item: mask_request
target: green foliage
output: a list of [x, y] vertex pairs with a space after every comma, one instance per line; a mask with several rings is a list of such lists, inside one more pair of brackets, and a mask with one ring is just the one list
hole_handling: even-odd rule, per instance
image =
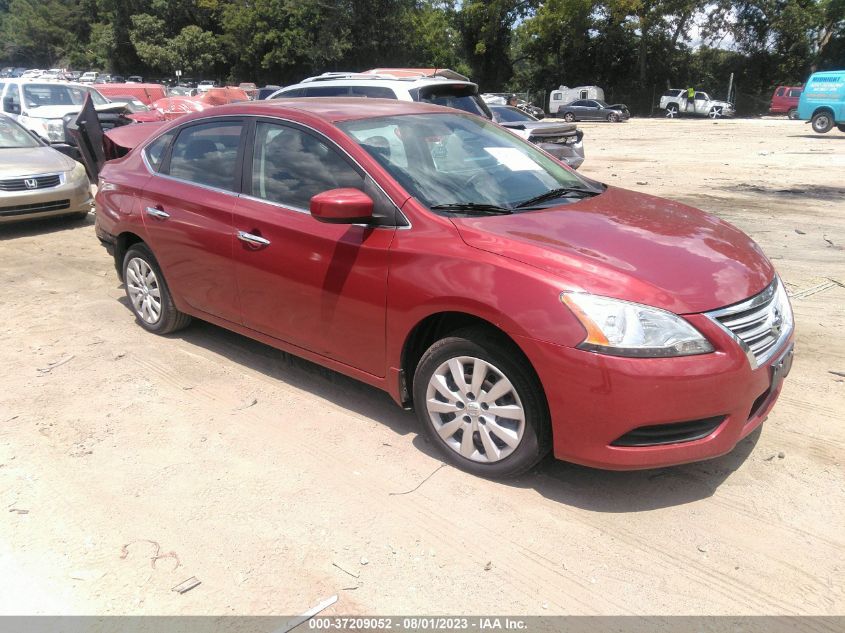
[[800, 83], [815, 69], [845, 66], [845, 0], [0, 0], [0, 29], [4, 64], [32, 67], [62, 66], [165, 77], [180, 69], [185, 76], [284, 84], [330, 70], [362, 70], [375, 67], [448, 67], [471, 76], [486, 91], [540, 91], [566, 85], [600, 84], [611, 101], [625, 101], [637, 111], [646, 113], [666, 86], [695, 85], [723, 96], [728, 76], [733, 72], [747, 106], [758, 106], [777, 83]]

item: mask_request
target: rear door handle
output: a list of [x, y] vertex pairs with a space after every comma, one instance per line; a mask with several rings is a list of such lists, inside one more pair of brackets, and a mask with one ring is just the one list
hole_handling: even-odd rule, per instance
[[160, 219], [166, 219], [170, 217], [170, 214], [159, 208], [155, 207], [151, 207], [147, 206], [145, 210], [147, 214], [153, 217]]
[[238, 239], [244, 242], [253, 246], [262, 248], [268, 246], [272, 243], [263, 237], [242, 231], [238, 231], [236, 235]]

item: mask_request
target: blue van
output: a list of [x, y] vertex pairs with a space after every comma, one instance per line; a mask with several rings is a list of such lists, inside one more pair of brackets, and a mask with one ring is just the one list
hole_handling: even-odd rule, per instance
[[800, 97], [798, 108], [798, 118], [811, 121], [813, 130], [818, 133], [827, 133], [836, 125], [841, 131], [845, 132], [845, 69], [836, 71], [827, 71], [814, 73], [808, 80]]

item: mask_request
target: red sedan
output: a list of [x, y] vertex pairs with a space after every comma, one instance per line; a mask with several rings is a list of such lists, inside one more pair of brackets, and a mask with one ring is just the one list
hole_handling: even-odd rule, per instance
[[163, 335], [200, 318], [301, 356], [386, 390], [401, 405], [414, 407], [423, 426], [451, 463], [479, 475], [501, 477], [524, 473], [551, 449], [558, 458], [598, 467], [624, 469], [656, 467], [709, 458], [726, 453], [766, 419], [791, 365], [794, 326], [788, 297], [770, 262], [747, 236], [727, 223], [679, 203], [602, 185], [572, 171], [531, 144], [483, 118], [433, 105], [374, 99], [299, 99], [220, 106], [161, 126], [124, 157], [105, 164], [96, 200], [96, 234], [111, 252], [140, 326]]

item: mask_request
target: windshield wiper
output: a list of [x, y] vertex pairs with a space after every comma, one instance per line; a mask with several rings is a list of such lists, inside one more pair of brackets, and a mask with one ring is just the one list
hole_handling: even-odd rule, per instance
[[472, 214], [490, 214], [503, 215], [513, 213], [512, 209], [490, 204], [469, 202], [467, 203], [457, 203], [439, 204], [429, 207], [433, 210], [452, 210]]
[[514, 208], [519, 209], [527, 208], [542, 202], [562, 197], [568, 194], [572, 194], [576, 193], [581, 194], [585, 197], [598, 195], [599, 192], [576, 187], [564, 187], [560, 188], [556, 188], [516, 204]]

